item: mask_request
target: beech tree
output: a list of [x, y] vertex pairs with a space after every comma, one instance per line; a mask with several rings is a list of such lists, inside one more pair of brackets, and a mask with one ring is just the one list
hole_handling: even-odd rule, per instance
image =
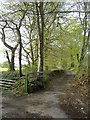
[[[22, 58], [22, 44], [21, 31], [20, 31], [22, 24], [23, 19], [25, 18], [25, 14], [26, 14], [28, 8], [26, 4], [24, 3], [23, 3], [21, 8], [21, 5], [17, 4], [15, 4], [9, 5], [7, 9], [9, 9], [9, 12], [5, 13], [5, 16], [3, 13], [2, 18], [6, 20], [4, 21], [7, 21], [9, 28], [10, 28], [15, 32], [17, 33], [17, 38], [19, 49], [19, 74], [21, 78], [22, 74], [22, 62], [21, 64]], [[10, 49], [12, 49], [13, 52], [16, 50], [17, 46], [16, 44], [15, 48], [10, 48], [10, 46], [7, 47]], [[13, 64], [14, 63], [10, 62], [9, 55], [8, 57], [8, 52], [6, 52], [9, 63]], [[3, 40], [6, 40], [4, 38], [6, 37], [4, 36], [3, 35]], [[6, 45], [5, 41], [4, 44]], [[4, 34], [4, 29], [3, 32]]]
[[[9, 28], [7, 21], [4, 21], [4, 24], [2, 25], [3, 27], [2, 27], [2, 32], [1, 32], [1, 35], [2, 35], [2, 41], [6, 48], [7, 47], [11, 51], [11, 58], [9, 57], [9, 54], [8, 51], [6, 50], [6, 57], [7, 57], [8, 63], [9, 64], [9, 69], [10, 71], [15, 71], [15, 61], [14, 60], [15, 59], [15, 52], [18, 46], [18, 41], [17, 44], [14, 47], [9, 44], [8, 44], [8, 42], [6, 42], [6, 34], [5, 34], [5, 28]], [[3, 21], [2, 21], [3, 22]], [[5, 24], [5, 25], [4, 25]], [[11, 28], [10, 29], [11, 29]]]
[[[40, 51], [40, 55], [39, 53], [40, 57], [39, 60], [40, 58], [39, 62], [41, 63], [38, 63], [39, 67], [40, 80], [43, 80], [43, 76], [44, 66], [44, 13], [43, 2], [39, 2], [41, 3], [36, 3], [36, 8], [37, 18], [37, 22], [38, 32], [40, 43], [40, 49], [39, 47]], [[41, 21], [41, 22], [40, 23], [40, 21]]]
[[[81, 9], [83, 9], [85, 13], [84, 14], [83, 21], [81, 18], [81, 14], [79, 11], [79, 19], [80, 19], [83, 31], [83, 42], [81, 51], [79, 55], [77, 54], [78, 59], [79, 63], [79, 68], [80, 68], [85, 57], [87, 51], [88, 43], [87, 31], [89, 36], [89, 32], [86, 30], [88, 30], [87, 27], [88, 29], [88, 24], [87, 19], [88, 21], [87, 17], [88, 3], [87, 2], [83, 2], [83, 8]], [[79, 7], [80, 9], [80, 6]]]

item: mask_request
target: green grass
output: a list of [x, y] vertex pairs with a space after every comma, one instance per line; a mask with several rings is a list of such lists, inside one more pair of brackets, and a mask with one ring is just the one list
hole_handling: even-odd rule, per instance
[[[0, 68], [0, 72], [7, 71], [8, 71], [8, 68]], [[18, 70], [18, 68], [15, 68], [15, 70]]]
[[0, 68], [0, 72], [7, 71], [8, 71], [8, 68]]

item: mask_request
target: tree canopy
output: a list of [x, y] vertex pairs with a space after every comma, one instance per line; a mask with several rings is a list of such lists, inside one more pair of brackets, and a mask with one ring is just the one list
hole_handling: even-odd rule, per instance
[[[82, 67], [84, 59], [88, 58], [87, 57], [87, 51], [89, 36], [90, 33], [88, 29], [88, 17], [89, 11], [87, 2], [73, 2], [69, 4], [66, 2], [20, 2], [22, 3], [17, 2], [17, 3], [8, 4], [4, 5], [5, 9], [6, 10], [3, 9], [1, 14], [0, 21], [0, 32], [2, 37], [1, 38], [2, 41], [5, 46], [6, 51], [6, 55], [9, 65], [10, 70], [15, 70], [14, 65], [15, 61], [15, 57], [18, 57], [19, 63], [19, 72], [21, 77], [22, 75], [22, 67], [23, 61], [26, 61], [27, 66], [31, 67], [31, 68], [35, 67], [37, 71], [41, 72], [41, 73], [45, 70], [50, 70], [54, 68], [63, 69], [70, 69], [76, 71]], [[8, 52], [10, 51], [11, 53]]]

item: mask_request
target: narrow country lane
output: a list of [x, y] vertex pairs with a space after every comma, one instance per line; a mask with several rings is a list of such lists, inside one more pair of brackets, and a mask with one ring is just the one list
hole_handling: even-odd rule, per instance
[[48, 90], [41, 91], [27, 95], [23, 96], [6, 96], [6, 97], [4, 96], [2, 100], [2, 110], [3, 118], [68, 118], [68, 117], [62, 109], [61, 109], [59, 104], [60, 102], [59, 98], [60, 94], [64, 95], [64, 93], [62, 92], [60, 92], [61, 86], [60, 89], [56, 89], [59, 88], [60, 82], [62, 87], [63, 86], [65, 82], [62, 83], [62, 81], [68, 77], [66, 76], [67, 77], [58, 78], [55, 80], [59, 82], [55, 82], [58, 84], [50, 85], [53, 87], [51, 88], [46, 89]]

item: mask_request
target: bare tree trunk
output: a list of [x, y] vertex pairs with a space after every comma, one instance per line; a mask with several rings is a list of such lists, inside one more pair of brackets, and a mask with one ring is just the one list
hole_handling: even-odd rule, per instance
[[46, 38], [45, 46], [44, 50], [45, 52], [45, 56], [44, 60], [45, 64], [45, 70], [48, 70], [48, 63], [47, 65], [48, 61], [48, 47], [47, 49], [48, 43], [48, 39]]
[[22, 59], [22, 43], [20, 30], [18, 27], [17, 29], [18, 40], [19, 46], [19, 74], [21, 78], [22, 74], [22, 61], [21, 63]]
[[15, 57], [15, 50], [12, 50], [11, 61], [11, 70], [14, 71], [15, 71], [14, 59]]
[[15, 66], [14, 61], [15, 57], [15, 53], [17, 46], [15, 49], [14, 47], [11, 51], [11, 58], [10, 60], [9, 55], [7, 51], [6, 52], [6, 56], [8, 60], [9, 68], [10, 71], [15, 71]]
[[[40, 4], [36, 3], [37, 20], [38, 29], [40, 44], [40, 55], [39, 53], [40, 57], [39, 55], [40, 59], [39, 63], [40, 62], [39, 66], [40, 64], [39, 69], [39, 75], [40, 77], [41, 75], [40, 80], [43, 81], [43, 77], [44, 65], [44, 13], [43, 6], [43, 2], [38, 3]], [[39, 5], [39, 6], [38, 7], [38, 5]]]
[[10, 71], [11, 69], [11, 64], [8, 52], [6, 50], [6, 57], [8, 61], [9, 69]]
[[43, 72], [44, 68], [44, 15], [43, 6], [43, 2], [40, 3], [40, 7], [41, 21], [41, 31], [40, 44], [40, 71]]
[[33, 49], [32, 42], [30, 42], [31, 54], [32, 65], [34, 65], [35, 62], [34, 59]]
[[[88, 41], [87, 39], [88, 45], [88, 77], [90, 77], [90, 12], [88, 15], [88, 22], [89, 20], [88, 25]], [[88, 2], [88, 8], [90, 11], [90, 2]]]
[[36, 43], [35, 54], [36, 52], [35, 57], [35, 63], [37, 66], [38, 62], [39, 52], [39, 43], [38, 36], [36, 40]]
[[9, 49], [10, 49], [11, 53], [11, 58], [10, 60], [9, 55], [7, 51], [6, 52], [6, 56], [8, 60], [9, 68], [10, 71], [15, 71], [14, 59], [15, 57], [15, 52], [18, 46], [18, 44], [14, 47], [13, 47], [6, 43], [5, 38], [6, 40], [4, 29], [6, 27], [5, 25], [3, 29], [2, 27], [2, 41], [5, 46]]
[[83, 30], [84, 34], [83, 41], [83, 45], [81, 50], [81, 54], [79, 60], [79, 70], [81, 66], [85, 56], [87, 48], [87, 40], [86, 36], [87, 30], [87, 12], [86, 14], [87, 8], [87, 2], [84, 2], [85, 16], [84, 15], [83, 26]]

